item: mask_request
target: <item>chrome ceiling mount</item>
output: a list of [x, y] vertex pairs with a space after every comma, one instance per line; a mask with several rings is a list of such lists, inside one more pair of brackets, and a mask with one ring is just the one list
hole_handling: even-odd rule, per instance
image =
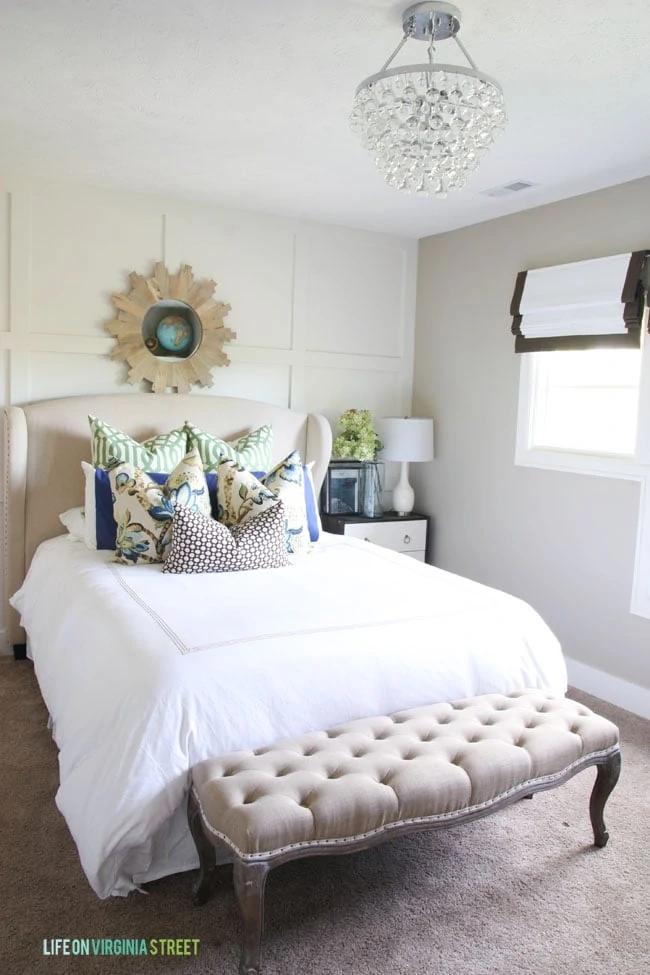
[[459, 9], [451, 4], [440, 2], [423, 2], [412, 5], [404, 12], [402, 22], [404, 34], [414, 39], [426, 41], [442, 41], [455, 36], [460, 29], [460, 22], [461, 14]]
[[[390, 186], [407, 193], [446, 195], [448, 191], [462, 188], [505, 125], [506, 117], [503, 93], [497, 81], [479, 69], [458, 37], [462, 15], [455, 5], [434, 0], [408, 6], [402, 17], [403, 36], [389, 58], [376, 73], [364, 79], [356, 90], [351, 125]], [[411, 39], [427, 42], [426, 60], [402, 65], [392, 63]], [[436, 43], [453, 39], [470, 66], [436, 61]]]

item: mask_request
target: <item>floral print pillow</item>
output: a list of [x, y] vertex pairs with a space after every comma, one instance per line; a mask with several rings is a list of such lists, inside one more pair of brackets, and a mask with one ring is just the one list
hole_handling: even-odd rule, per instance
[[304, 481], [305, 473], [299, 451], [293, 451], [262, 478], [262, 484], [282, 503], [285, 510], [286, 526], [286, 541], [288, 554], [295, 556], [305, 554], [312, 549], [306, 506]]
[[171, 538], [171, 530], [175, 503], [209, 517], [211, 510], [208, 488], [198, 450], [194, 448], [179, 463], [161, 487], [143, 471], [129, 463], [120, 463], [109, 471], [113, 502], [114, 515], [117, 526], [115, 560], [127, 565], [162, 562], [166, 556]]
[[217, 519], [228, 526], [241, 525], [282, 501], [285, 512], [286, 551], [291, 555], [304, 554], [312, 548], [311, 544], [304, 492], [304, 473], [299, 452], [293, 451], [259, 480], [254, 474], [231, 461], [225, 460], [219, 466], [217, 474]]
[[224, 460], [218, 465], [217, 476], [217, 520], [230, 527], [246, 524], [250, 520], [275, 506], [278, 502], [276, 495], [265, 487], [253, 473], [232, 460]]

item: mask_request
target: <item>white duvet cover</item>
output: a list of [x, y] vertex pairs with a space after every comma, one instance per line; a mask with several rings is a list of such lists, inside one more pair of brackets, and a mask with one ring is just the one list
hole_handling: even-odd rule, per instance
[[520, 600], [373, 545], [343, 536], [324, 535], [312, 554], [298, 564], [280, 569], [186, 576], [161, 573], [160, 566], [124, 567], [111, 562], [112, 553], [95, 552], [65, 536], [41, 544], [22, 588], [13, 598], [29, 637], [36, 672], [60, 753], [60, 786], [56, 800], [76, 842], [85, 874], [99, 897], [126, 893], [139, 883], [198, 865], [186, 823], [184, 803], [191, 765], [215, 754], [266, 745], [281, 737], [325, 728], [345, 720], [484, 693], [538, 686], [562, 695], [566, 689], [566, 671], [558, 642], [538, 614]]

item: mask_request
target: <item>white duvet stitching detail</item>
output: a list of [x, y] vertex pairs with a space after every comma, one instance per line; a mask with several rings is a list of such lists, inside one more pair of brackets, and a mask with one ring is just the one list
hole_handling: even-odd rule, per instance
[[169, 625], [139, 594], [134, 591], [122, 577], [118, 571], [116, 566], [109, 563], [105, 565], [113, 574], [119, 584], [122, 588], [151, 618], [165, 633], [183, 655], [191, 652], [191, 649], [183, 642], [181, 638]]
[[136, 592], [123, 578], [115, 564], [106, 564], [121, 587], [160, 627], [169, 637], [182, 655], [213, 649], [248, 643], [277, 639], [286, 639], [313, 635], [321, 633], [331, 633], [400, 625], [405, 623], [426, 621], [436, 619], [435, 614], [426, 614], [400, 618], [383, 620], [375, 622], [370, 621], [337, 625], [326, 627], [322, 626], [239, 637], [192, 646], [188, 646], [182, 639], [143, 597]]
[[[333, 633], [386, 627], [437, 619], [437, 614], [430, 613], [377, 621], [369, 621], [283, 631], [238, 637], [189, 646], [181, 638], [157, 612], [134, 590], [124, 580], [117, 570], [116, 566], [109, 564], [108, 566], [123, 589], [163, 630], [177, 647], [182, 655], [214, 649], [277, 639], [288, 639], [327, 633]], [[419, 562], [411, 564], [412, 560], [407, 558], [408, 568], [421, 569]], [[376, 558], [383, 559], [383, 551], [377, 547], [377, 551], [372, 553]], [[358, 546], [350, 545], [348, 539], [340, 543], [358, 551]], [[394, 554], [385, 550], [389, 555]]]
[[305, 636], [322, 633], [340, 632], [350, 630], [380, 628], [385, 626], [398, 625], [413, 622], [419, 622], [437, 619], [436, 614], [425, 614], [421, 615], [376, 621], [366, 621], [359, 623], [352, 623], [329, 626], [322, 626], [254, 635], [249, 635], [197, 646], [192, 648], [190, 652], [205, 650], [215, 647], [224, 647], [244, 643], [258, 642], [258, 641]]

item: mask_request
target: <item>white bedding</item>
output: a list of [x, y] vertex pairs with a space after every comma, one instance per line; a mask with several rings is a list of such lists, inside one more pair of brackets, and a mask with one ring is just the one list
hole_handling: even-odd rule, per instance
[[53, 733], [60, 752], [60, 786], [56, 801], [75, 839], [86, 875], [99, 897], [126, 893], [139, 883], [194, 866], [198, 863], [186, 824], [184, 803], [191, 764], [219, 753], [262, 746], [282, 737], [324, 728], [350, 719], [488, 692], [541, 687], [562, 695], [566, 689], [566, 671], [558, 642], [538, 614], [520, 600], [370, 544], [341, 536], [324, 535], [311, 556], [288, 568], [216, 575], [165, 575], [158, 566], [123, 567], [111, 562], [112, 553], [91, 551], [66, 535], [41, 544], [22, 588], [12, 600], [27, 630], [39, 684], [53, 723]]

